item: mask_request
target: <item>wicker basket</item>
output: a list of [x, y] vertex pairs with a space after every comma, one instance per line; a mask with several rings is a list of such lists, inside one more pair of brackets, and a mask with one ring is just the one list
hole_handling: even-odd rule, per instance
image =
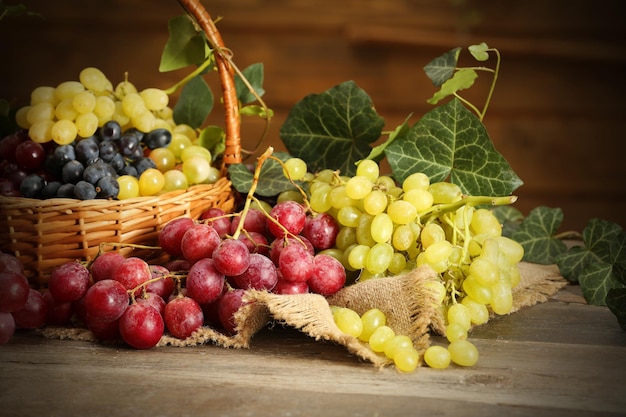
[[[96, 256], [102, 243], [116, 243], [150, 245], [158, 245], [158, 233], [168, 221], [181, 216], [196, 218], [205, 210], [211, 207], [218, 207], [228, 212], [233, 210], [235, 198], [230, 181], [225, 176], [213, 185], [195, 185], [184, 191], [175, 191], [152, 197], [141, 197], [125, 200], [79, 200], [59, 198], [44, 200], [14, 197], [0, 197], [0, 250], [15, 255], [23, 264], [27, 276], [33, 285], [45, 286], [49, 275], [54, 267], [72, 260], [91, 260]], [[210, 16], [198, 0], [180, 0], [181, 5], [205, 32], [216, 53], [216, 59], [222, 87], [225, 112], [226, 149], [222, 159], [224, 175], [226, 165], [241, 162], [239, 105], [234, 86], [234, 72], [225, 55], [224, 44]], [[126, 247], [118, 250], [148, 259], [163, 257], [162, 251], [139, 250]]]

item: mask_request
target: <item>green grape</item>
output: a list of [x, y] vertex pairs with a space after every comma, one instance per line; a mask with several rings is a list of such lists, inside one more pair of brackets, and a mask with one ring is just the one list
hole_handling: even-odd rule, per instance
[[65, 81], [58, 85], [55, 89], [55, 93], [59, 101], [66, 99], [71, 99], [77, 94], [85, 90], [84, 85], [77, 81]]
[[26, 105], [28, 106], [23, 106], [19, 108], [16, 112], [15, 116], [15, 120], [18, 126], [23, 129], [27, 129], [31, 126], [30, 125], [27, 120], [27, 114], [32, 106]]
[[316, 181], [325, 182], [323, 183], [331, 184], [335, 175], [334, 171], [330, 169], [325, 169], [317, 173], [315, 177]]
[[512, 292], [510, 283], [500, 280], [491, 287], [493, 297], [490, 305], [494, 313], [501, 315], [507, 314], [511, 312], [512, 306]]
[[90, 91], [81, 91], [75, 95], [72, 99], [72, 104], [74, 108], [77, 112], [81, 114], [93, 112], [96, 106], [96, 98], [94, 94]]
[[307, 165], [305, 161], [299, 158], [292, 157], [285, 161], [283, 171], [285, 177], [290, 178], [295, 181], [302, 180], [307, 172]]
[[132, 125], [140, 131], [146, 133], [150, 132], [150, 131], [154, 130], [156, 118], [152, 112], [147, 109], [145, 109], [135, 116], [131, 116], [131, 121]]
[[302, 204], [304, 203], [304, 199], [303, 194], [296, 190], [288, 190], [280, 193], [277, 198], [276, 202], [277, 204], [281, 202], [288, 201], [294, 201]]
[[312, 194], [317, 193], [322, 191], [329, 192], [332, 188], [332, 186], [328, 183], [314, 179], [309, 185], [308, 190], [310, 194]]
[[166, 107], [169, 103], [169, 97], [163, 90], [156, 88], [146, 88], [139, 93], [140, 97], [143, 99], [145, 106], [148, 110], [156, 111], [161, 110]]
[[459, 186], [455, 184], [448, 182], [437, 182], [430, 185], [428, 189], [433, 196], [433, 204], [447, 204], [456, 202], [461, 200], [462, 196], [462, 192]]
[[475, 210], [475, 208], [471, 206], [464, 205], [457, 209], [454, 214], [454, 221], [455, 227], [462, 231], [466, 230], [466, 228], [470, 223]]
[[188, 187], [188, 183], [187, 179], [185, 175], [181, 170], [172, 169], [163, 173], [164, 179], [163, 192], [167, 192], [177, 190], [186, 190]]
[[70, 99], [66, 99], [62, 100], [56, 105], [55, 110], [55, 117], [59, 120], [71, 120], [71, 121], [75, 120], [78, 114], [73, 105], [73, 101], [70, 97]]
[[112, 119], [115, 112], [115, 103], [110, 97], [104, 96], [97, 96], [95, 106], [93, 113], [97, 116], [100, 127]]
[[75, 139], [77, 135], [77, 128], [74, 122], [69, 120], [60, 120], [55, 122], [50, 131], [51, 137], [54, 142], [60, 145], [66, 145], [72, 143]]
[[348, 247], [352, 245], [357, 244], [356, 228], [350, 227], [341, 227], [336, 237], [335, 242], [335, 247], [345, 251]]
[[341, 226], [354, 227], [358, 226], [360, 215], [361, 217], [362, 213], [357, 207], [351, 206], [345, 206], [338, 210], [337, 216], [337, 220]]
[[366, 159], [359, 162], [356, 171], [356, 175], [368, 178], [370, 181], [374, 182], [378, 179], [379, 175], [379, 166], [375, 161]]
[[363, 207], [365, 212], [373, 216], [374, 215], [384, 212], [386, 208], [388, 203], [388, 199], [386, 195], [383, 191], [375, 189], [371, 191], [368, 195], [364, 197], [363, 202]]
[[430, 184], [430, 180], [426, 174], [417, 172], [419, 173], [414, 173], [410, 175], [403, 181], [402, 185], [402, 189], [406, 192], [415, 189], [427, 190]]
[[31, 106], [27, 114], [27, 120], [30, 126], [40, 121], [53, 120], [55, 116], [55, 107], [52, 103], [48, 102], [41, 102], [41, 103]]
[[404, 335], [395, 335], [394, 337], [386, 342], [384, 346], [384, 353], [388, 358], [393, 360], [397, 351], [404, 348], [414, 348], [412, 340], [408, 336]]
[[396, 252], [392, 256], [392, 258], [388, 268], [389, 272], [394, 275], [397, 275], [403, 272], [407, 268], [407, 264], [406, 257], [402, 253]]
[[384, 176], [380, 176], [375, 180], [375, 184], [380, 188], [383, 190], [388, 190], [392, 188], [396, 187], [396, 185], [395, 181], [392, 177], [385, 175]]
[[463, 340], [467, 339], [468, 334], [468, 330], [462, 325], [458, 323], [449, 323], [446, 327], [445, 335], [448, 341], [451, 342], [458, 340]]
[[433, 204], [433, 196], [428, 190], [416, 188], [408, 191], [403, 194], [403, 200], [413, 205], [417, 212], [422, 212], [431, 208]]
[[467, 330], [469, 330], [471, 326], [471, 321], [468, 309], [465, 305], [459, 303], [455, 303], [448, 308], [447, 315], [448, 323], [457, 323], [463, 326]]
[[435, 223], [430, 223], [422, 228], [420, 236], [422, 247], [426, 249], [434, 243], [445, 240], [446, 238], [445, 232], [439, 224]]
[[377, 243], [372, 246], [367, 255], [365, 262], [365, 267], [368, 271], [372, 273], [377, 274], [385, 272], [388, 268], [391, 262], [393, 255], [394, 251], [392, 246], [386, 243]]
[[447, 262], [452, 251], [452, 245], [449, 241], [445, 240], [440, 240], [429, 245], [424, 252], [425, 262], [432, 265], [440, 263], [445, 261]]
[[30, 105], [33, 106], [43, 102], [47, 102], [53, 105], [53, 106], [57, 104], [59, 100], [56, 96], [54, 87], [46, 86], [40, 86], [32, 90], [31, 94], [31, 98]]
[[417, 210], [415, 206], [408, 202], [403, 200], [397, 200], [390, 203], [387, 208], [387, 213], [393, 222], [393, 223], [405, 225], [415, 221], [417, 214]]
[[362, 269], [359, 274], [358, 279], [359, 282], [368, 280], [381, 278], [385, 276], [383, 273], [372, 273], [366, 269]]
[[466, 340], [457, 340], [450, 343], [448, 347], [448, 351], [450, 352], [450, 359], [455, 363], [461, 366], [466, 366], [466, 367], [475, 365], [477, 363], [479, 356], [477, 348], [470, 342]]
[[178, 161], [182, 161], [181, 156], [184, 149], [192, 145], [192, 141], [185, 135], [181, 133], [173, 133], [172, 138], [170, 142], [167, 147], [172, 151]]
[[386, 191], [389, 201], [393, 201], [398, 199], [402, 196], [403, 192], [402, 188], [398, 186], [395, 186], [390, 188]]
[[353, 310], [343, 307], [341, 307], [333, 310], [333, 317], [336, 324], [339, 329], [344, 333], [350, 335], [354, 337], [358, 337], [362, 333], [363, 325], [360, 316]]
[[364, 212], [359, 219], [359, 223], [356, 228], [356, 235], [357, 243], [365, 245], [370, 247], [375, 245], [376, 243], [371, 234], [371, 227], [374, 216], [370, 215]]
[[334, 258], [340, 262], [342, 262], [344, 251], [338, 248], [330, 248], [319, 251], [318, 254], [325, 254], [330, 256]]
[[408, 225], [404, 224], [396, 227], [393, 232], [392, 239], [392, 244], [394, 248], [398, 251], [406, 251], [415, 243], [416, 239], [415, 235], [413, 233], [413, 229]]
[[95, 134], [98, 128], [99, 123], [97, 116], [93, 113], [86, 113], [82, 114], [78, 114], [74, 122], [76, 126], [78, 136], [85, 138], [89, 137]]
[[[312, 210], [319, 213], [327, 212], [331, 209], [330, 194], [332, 187], [328, 184], [319, 182], [320, 185], [315, 188], [315, 191], [311, 191], [309, 202]], [[314, 184], [318, 184], [317, 180]]]
[[44, 120], [35, 123], [29, 127], [28, 134], [30, 138], [34, 141], [38, 143], [46, 143], [52, 140], [51, 130], [55, 122], [51, 120]]
[[331, 207], [338, 209], [348, 206], [354, 205], [354, 201], [348, 195], [346, 191], [346, 185], [341, 185], [333, 188], [330, 192], [329, 196]]
[[122, 99], [122, 107], [125, 114], [130, 118], [138, 117], [144, 113], [147, 109], [143, 100], [139, 94], [135, 92], [126, 94]]
[[515, 265], [521, 262], [524, 254], [524, 250], [522, 246], [517, 242], [509, 238], [503, 236], [499, 236], [494, 240], [497, 242], [500, 256], [506, 259], [510, 265]]
[[499, 273], [498, 269], [496, 265], [481, 257], [477, 257], [472, 260], [469, 269], [469, 275], [474, 276], [479, 284], [485, 286], [491, 286], [499, 280]]
[[114, 113], [111, 120], [113, 120], [117, 122], [123, 127], [128, 125], [130, 121], [130, 118], [124, 113], [122, 103], [121, 101], [114, 101], [115, 109]]
[[479, 256], [483, 259], [487, 260], [495, 265], [499, 265], [499, 251], [500, 251], [498, 243], [494, 238], [488, 238], [483, 241], [480, 252]]
[[368, 342], [371, 336], [377, 328], [386, 325], [386, 315], [379, 308], [373, 308], [368, 310], [361, 315], [362, 331], [358, 337], [361, 341]]
[[373, 185], [372, 181], [366, 177], [362, 176], [354, 176], [348, 180], [345, 186], [346, 195], [350, 198], [354, 200], [358, 200], [362, 199], [370, 193], [372, 189]]
[[160, 118], [156, 115], [155, 114], [154, 125], [154, 129], [164, 129], [172, 133], [173, 127], [175, 123], [173, 119], [165, 120]]
[[130, 94], [134, 94], [138, 93], [138, 91], [134, 85], [134, 84], [130, 82], [127, 79], [117, 84], [116, 88], [115, 86], [114, 94], [117, 98], [117, 99], [121, 101], [126, 95]]
[[499, 221], [491, 211], [486, 209], [479, 209], [475, 210], [471, 218], [470, 229], [473, 234], [485, 234], [494, 237], [502, 236], [502, 227]]
[[438, 305], [442, 304], [445, 298], [446, 294], [446, 289], [443, 283], [439, 281], [428, 281], [423, 285], [435, 295], [435, 303]]
[[93, 67], [85, 67], [79, 74], [79, 79], [81, 83], [86, 89], [91, 90], [95, 92], [103, 92], [108, 90], [112, 90], [112, 84], [107, 78], [102, 71], [97, 68]]
[[489, 318], [489, 312], [486, 304], [479, 301], [470, 296], [465, 296], [461, 302], [468, 310], [470, 315], [470, 319], [473, 324], [478, 325], [484, 324], [488, 322]]
[[205, 181], [209, 177], [211, 168], [210, 164], [204, 157], [196, 155], [191, 155], [182, 165], [182, 170], [188, 180], [189, 184], [199, 184]]
[[478, 302], [485, 304], [489, 304], [493, 298], [493, 294], [491, 288], [492, 287], [481, 285], [473, 275], [468, 275], [463, 281], [462, 287], [465, 293], [471, 297]]
[[348, 262], [351, 267], [356, 270], [365, 268], [367, 258], [370, 251], [371, 250], [369, 246], [359, 244], [354, 247], [350, 252], [348, 258]]
[[395, 337], [395, 332], [388, 325], [383, 325], [374, 330], [368, 341], [371, 349], [375, 352], [380, 353], [384, 352], [386, 343], [391, 340]]
[[272, 207], [268, 202], [261, 200], [255, 200], [251, 202], [250, 206], [251, 210], [252, 208], [260, 210], [266, 212], [264, 213], [268, 213], [271, 211]]
[[393, 222], [390, 217], [387, 213], [379, 213], [373, 217], [372, 222], [370, 228], [370, 233], [374, 241], [378, 243], [382, 243], [386, 242], [390, 240], [392, 236], [394, 227]]
[[413, 372], [417, 367], [419, 363], [419, 353], [413, 348], [401, 348], [396, 350], [393, 360], [396, 367], [399, 371], [404, 372]]
[[448, 263], [451, 264], [455, 265], [459, 265], [464, 262], [463, 261], [463, 248], [457, 245], [453, 246], [450, 254], [448, 258]]
[[427, 348], [424, 354], [424, 360], [426, 364], [430, 367], [434, 369], [444, 369], [448, 367], [451, 360], [450, 356], [450, 352], [446, 348], [441, 346], [434, 345]]
[[202, 146], [196, 145], [185, 146], [180, 155], [180, 158], [183, 163], [192, 156], [198, 156], [202, 157], [208, 161], [209, 163], [212, 162], [212, 156], [210, 151], [206, 148]]
[[176, 164], [176, 159], [172, 151], [168, 148], [156, 148], [151, 150], [148, 157], [154, 161], [157, 169], [164, 173], [175, 168]]
[[221, 177], [222, 174], [218, 168], [211, 166], [209, 168], [209, 174], [207, 178], [203, 183], [204, 184], [213, 184], [218, 181]]
[[514, 288], [520, 283], [521, 277], [518, 264], [513, 264], [515, 265], [511, 265], [511, 266], [508, 272], [509, 272], [510, 276], [510, 284], [511, 288]]
[[139, 181], [139, 194], [142, 196], [151, 196], [156, 195], [161, 192], [164, 186], [165, 181], [164, 176], [158, 169], [153, 168], [149, 168], [143, 172], [140, 176]]
[[350, 265], [349, 258], [350, 254], [355, 247], [359, 245], [355, 243], [349, 246], [344, 250], [343, 249], [343, 254], [340, 261], [344, 267], [347, 271], [355, 271], [358, 270], [354, 268]]
[[122, 175], [117, 178], [117, 181], [120, 187], [119, 192], [117, 198], [121, 200], [138, 197], [139, 195], [139, 180], [133, 176], [129, 175]]

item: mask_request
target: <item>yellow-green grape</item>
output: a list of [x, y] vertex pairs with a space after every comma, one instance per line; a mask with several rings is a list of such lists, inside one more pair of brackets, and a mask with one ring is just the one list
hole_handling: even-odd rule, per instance
[[375, 183], [377, 187], [383, 190], [389, 190], [395, 187], [396, 187], [396, 185], [395, 181], [392, 177], [385, 175], [381, 176], [380, 176], [376, 179]]
[[78, 81], [65, 81], [58, 85], [55, 89], [55, 93], [59, 101], [66, 99], [71, 99], [77, 94], [85, 90], [84, 85]]
[[407, 264], [406, 257], [402, 253], [396, 252], [393, 253], [391, 261], [388, 267], [388, 271], [393, 275], [397, 275], [403, 272], [407, 268]]
[[55, 122], [50, 131], [51, 137], [53, 141], [60, 145], [66, 145], [72, 143], [75, 139], [77, 135], [77, 128], [74, 122], [69, 120], [60, 120]]
[[373, 246], [372, 246], [367, 255], [365, 262], [365, 268], [370, 272], [376, 274], [381, 274], [387, 270], [391, 262], [394, 251], [392, 246], [386, 243], [377, 243]]
[[478, 325], [484, 324], [488, 322], [489, 318], [489, 312], [487, 307], [485, 303], [480, 302], [476, 300], [472, 297], [466, 295], [461, 302], [468, 310], [470, 315], [470, 319], [473, 324]]
[[97, 116], [93, 113], [87, 113], [83, 114], [78, 114], [74, 122], [76, 126], [78, 136], [85, 138], [89, 137], [95, 134], [98, 128], [99, 123]]
[[340, 261], [344, 267], [347, 271], [358, 271], [350, 265], [349, 261], [349, 257], [352, 250], [357, 246], [356, 242], [355, 244], [350, 245], [345, 249], [343, 250], [343, 254]]
[[450, 359], [455, 363], [461, 366], [469, 367], [474, 365], [477, 363], [479, 356], [477, 348], [470, 342], [466, 340], [457, 340], [450, 343], [448, 347], [448, 350], [450, 354]]
[[430, 367], [434, 369], [444, 369], [448, 367], [451, 361], [450, 352], [445, 347], [441, 346], [434, 345], [427, 348], [424, 354], [424, 360], [426, 364]]
[[191, 155], [182, 165], [182, 170], [188, 180], [189, 184], [199, 184], [205, 181], [209, 177], [211, 168], [210, 164], [204, 157], [196, 155]]
[[121, 101], [114, 101], [115, 106], [115, 110], [111, 120], [113, 120], [117, 122], [123, 127], [128, 125], [130, 121], [130, 118], [124, 113], [122, 103]]
[[81, 83], [87, 89], [91, 90], [95, 92], [104, 92], [112, 89], [112, 85], [111, 83], [102, 71], [97, 68], [93, 67], [85, 67], [79, 74], [79, 79]]
[[413, 229], [407, 224], [397, 226], [393, 232], [392, 239], [392, 244], [394, 248], [398, 251], [406, 251], [415, 243], [416, 239], [415, 235], [413, 233]]
[[470, 229], [473, 234], [485, 234], [494, 237], [500, 236], [502, 233], [502, 227], [499, 221], [491, 211], [486, 209], [479, 209], [474, 211], [471, 218]]
[[354, 201], [348, 195], [346, 191], [346, 185], [341, 185], [333, 188], [330, 192], [329, 196], [331, 207], [338, 209], [342, 208], [347, 206], [354, 205]]
[[356, 228], [350, 227], [341, 227], [336, 237], [335, 242], [335, 247], [345, 251], [348, 247], [352, 245], [357, 244]]
[[408, 202], [403, 200], [397, 200], [390, 203], [387, 208], [387, 213], [393, 222], [393, 223], [406, 225], [412, 222], [416, 219], [417, 215], [417, 210], [415, 206]]
[[209, 162], [213, 161], [212, 160], [212, 156], [210, 151], [206, 148], [202, 146], [196, 145], [186, 146], [181, 152], [180, 159], [184, 162], [192, 156], [201, 156]]
[[498, 266], [499, 262], [500, 250], [499, 245], [497, 240], [493, 238], [488, 238], [483, 241], [481, 248], [479, 256], [484, 259]]
[[388, 325], [384, 325], [379, 327], [373, 332], [368, 341], [370, 348], [375, 352], [380, 353], [384, 352], [386, 343], [391, 340], [395, 337], [395, 332]]
[[449, 323], [446, 327], [445, 335], [448, 341], [451, 342], [458, 340], [463, 340], [467, 339], [468, 334], [468, 330], [462, 325], [458, 323]]
[[181, 133], [173, 133], [171, 141], [167, 147], [172, 151], [178, 161], [181, 161], [181, 156], [184, 149], [192, 145], [192, 141], [185, 135]]
[[507, 314], [511, 311], [512, 307], [512, 292], [510, 283], [500, 280], [491, 287], [493, 297], [490, 305], [495, 314], [502, 315]]
[[33, 106], [43, 102], [47, 102], [53, 105], [57, 104], [59, 100], [56, 96], [54, 87], [46, 86], [35, 87], [31, 93], [31, 98], [30, 105]]
[[361, 334], [363, 327], [362, 323], [361, 318], [354, 310], [344, 307], [340, 307], [333, 310], [333, 318], [338, 328], [344, 333], [352, 336], [357, 337]]
[[70, 97], [70, 99], [66, 99], [62, 100], [56, 105], [55, 110], [55, 117], [59, 120], [71, 120], [71, 121], [75, 120], [78, 114], [76, 110], [73, 105], [73, 101]]
[[344, 251], [338, 248], [329, 248], [319, 251], [318, 254], [325, 254], [330, 256], [334, 258], [340, 262], [342, 263]]
[[115, 88], [114, 93], [118, 100], [122, 101], [125, 96], [129, 94], [134, 94], [139, 93], [134, 84], [125, 79], [125, 80], [117, 84]]
[[383, 243], [389, 241], [392, 237], [394, 225], [392, 220], [387, 213], [379, 213], [373, 217], [372, 222], [370, 228], [370, 233], [374, 241], [378, 243]]
[[148, 110], [156, 111], [161, 110], [166, 107], [169, 103], [169, 97], [163, 90], [156, 88], [146, 88], [139, 93], [140, 97], [143, 99], [145, 106]]
[[[330, 197], [330, 193], [332, 189], [331, 185], [327, 184], [328, 183], [319, 182], [320, 185], [317, 186], [314, 191], [311, 191], [311, 195], [309, 201], [312, 210], [316, 212], [321, 213], [329, 211], [331, 207]], [[318, 184], [317, 180], [314, 184]]]
[[482, 285], [474, 276], [470, 274], [463, 281], [462, 287], [464, 292], [478, 302], [484, 304], [489, 304], [493, 299], [493, 295], [491, 287]]
[[462, 197], [462, 192], [459, 186], [455, 184], [448, 182], [438, 182], [430, 184], [428, 189], [433, 197], [433, 204], [447, 204], [455, 202], [460, 201]]
[[251, 210], [252, 208], [260, 210], [266, 212], [264, 213], [268, 213], [271, 211], [272, 207], [270, 204], [265, 201], [261, 200], [255, 200], [251, 202], [250, 206]]
[[415, 189], [427, 190], [430, 185], [430, 180], [426, 174], [422, 173], [413, 173], [404, 180], [402, 184], [402, 189], [406, 192]]
[[455, 227], [462, 231], [466, 230], [466, 227], [469, 226], [473, 215], [475, 211], [474, 207], [466, 205], [463, 205], [455, 211], [454, 218], [454, 223]]
[[384, 348], [384, 353], [388, 358], [393, 360], [396, 353], [399, 349], [408, 348], [414, 348], [412, 340], [408, 336], [404, 335], [395, 335], [394, 337], [386, 342]]
[[350, 198], [354, 200], [358, 200], [362, 199], [370, 193], [372, 189], [373, 185], [372, 181], [366, 177], [362, 176], [354, 176], [348, 180], [345, 186], [346, 195]]
[[371, 234], [371, 227], [374, 216], [370, 215], [364, 212], [359, 219], [359, 223], [356, 228], [356, 233], [357, 243], [365, 245], [370, 247], [375, 245], [376, 243]]
[[[182, 123], [176, 125], [172, 130], [172, 134], [182, 134], [186, 136], [192, 143], [196, 141], [198, 137], [196, 130], [187, 124]], [[171, 113], [173, 112], [173, 109], [166, 107], [169, 111]], [[160, 111], [162, 114], [165, 109]], [[167, 117], [172, 117], [172, 114], [171, 114]], [[165, 116], [160, 116], [163, 117]]]
[[332, 182], [335, 174], [333, 170], [329, 169], [324, 169], [317, 173], [315, 177], [315, 180], [329, 184]]
[[49, 142], [52, 138], [51, 134], [51, 130], [55, 122], [51, 120], [44, 120], [35, 123], [29, 128], [28, 133], [30, 138], [34, 141], [40, 143], [44, 143]]
[[363, 207], [365, 212], [373, 216], [374, 215], [384, 212], [386, 208], [388, 203], [388, 199], [386, 194], [382, 191], [377, 189], [373, 189], [368, 195], [364, 197], [363, 202]]
[[379, 168], [378, 163], [372, 160], [366, 160], [359, 161], [356, 171], [356, 175], [368, 178], [369, 180], [373, 182], [377, 180], [379, 176]]
[[398, 186], [395, 186], [390, 188], [386, 191], [389, 201], [393, 201], [398, 199], [402, 196], [403, 192], [402, 188]]
[[376, 279], [381, 278], [385, 276], [383, 273], [373, 273], [369, 271], [366, 269], [361, 269], [358, 278], [359, 283], [360, 282], [372, 279]]
[[15, 119], [18, 126], [23, 129], [27, 129], [31, 126], [30, 125], [27, 120], [27, 114], [31, 107], [32, 106], [24, 106], [20, 108], [19, 108], [16, 113], [15, 115]]
[[350, 252], [348, 258], [348, 262], [351, 267], [356, 270], [365, 268], [366, 262], [367, 257], [371, 249], [369, 246], [359, 244], [354, 247]]
[[139, 180], [133, 176], [129, 175], [123, 175], [116, 178], [119, 185], [119, 192], [117, 198], [121, 200], [138, 197], [139, 195]]
[[108, 121], [112, 120], [113, 116], [115, 112], [115, 103], [110, 97], [106, 96], [97, 96], [96, 99], [95, 109], [94, 107], [93, 113], [97, 116], [99, 125], [101, 127]]
[[168, 148], [156, 148], [151, 150], [148, 157], [154, 161], [157, 169], [164, 173], [175, 168], [176, 164], [176, 159], [172, 151]]
[[88, 91], [81, 91], [75, 95], [72, 99], [72, 104], [74, 108], [77, 112], [81, 114], [93, 112], [95, 108], [96, 104], [96, 97], [92, 92]]
[[511, 288], [514, 288], [520, 283], [521, 277], [518, 264], [514, 264], [513, 266], [512, 264], [509, 270], [510, 278], [510, 284]]
[[288, 201], [294, 201], [300, 203], [304, 203], [304, 198], [301, 192], [300, 192], [296, 190], [288, 190], [280, 193], [277, 197], [276, 202], [277, 204], [281, 202]]
[[30, 126], [39, 121], [53, 120], [55, 116], [55, 106], [48, 102], [44, 102], [31, 106], [27, 114], [27, 120]]
[[155, 116], [154, 125], [154, 129], [164, 129], [170, 132], [171, 133], [175, 123], [173, 120], [166, 120], [162, 119], [156, 115]]
[[509, 265], [515, 265], [519, 263], [522, 259], [524, 254], [524, 250], [522, 246], [517, 242], [507, 237], [501, 236], [495, 239], [498, 245], [499, 253], [500, 257], [505, 258]]
[[138, 117], [147, 109], [143, 100], [138, 93], [127, 93], [122, 99], [122, 107], [126, 115], [130, 118]]
[[386, 316], [383, 311], [377, 308], [373, 308], [368, 310], [361, 315], [362, 331], [358, 337], [361, 341], [368, 342], [371, 336], [375, 330], [382, 326], [386, 326]]
[[164, 178], [164, 183], [162, 191], [167, 192], [177, 190], [185, 190], [189, 187], [187, 179], [185, 175], [182, 171], [174, 169], [163, 172]]
[[426, 249], [434, 243], [445, 240], [446, 238], [445, 232], [439, 224], [435, 223], [430, 223], [422, 228], [420, 236], [421, 243], [423, 248]]
[[393, 360], [396, 367], [399, 371], [408, 373], [414, 371], [417, 367], [419, 363], [419, 354], [415, 348], [401, 348], [396, 351]]
[[438, 305], [442, 304], [445, 298], [446, 294], [446, 289], [443, 283], [439, 281], [428, 281], [423, 285], [434, 294], [435, 303]]
[[486, 259], [481, 257], [477, 257], [472, 260], [469, 269], [469, 275], [474, 276], [478, 283], [484, 286], [490, 286], [496, 283], [499, 279], [499, 271], [496, 265]]
[[139, 181], [139, 194], [142, 196], [151, 196], [156, 195], [161, 192], [164, 186], [165, 181], [164, 176], [158, 169], [153, 168], [149, 168], [143, 172], [140, 176]]
[[135, 128], [142, 132], [146, 133], [154, 130], [156, 118], [152, 112], [147, 109], [145, 109], [136, 115], [131, 117], [131, 122]]
[[417, 212], [422, 212], [431, 208], [434, 200], [432, 194], [428, 190], [416, 188], [408, 191], [403, 194], [403, 200], [413, 205]]
[[307, 172], [307, 166], [305, 161], [299, 158], [293, 157], [284, 162], [283, 172], [286, 178], [290, 178], [295, 181], [301, 180]]
[[354, 227], [358, 226], [360, 215], [361, 217], [362, 213], [357, 207], [351, 206], [345, 206], [338, 210], [337, 216], [337, 220], [341, 226]]
[[424, 252], [425, 261], [429, 264], [434, 265], [445, 261], [447, 262], [452, 251], [452, 245], [449, 241], [445, 240], [440, 240], [429, 245]]
[[471, 326], [471, 320], [469, 312], [466, 306], [460, 303], [452, 304], [448, 309], [447, 314], [448, 323], [457, 323], [463, 326], [467, 330], [469, 330]]

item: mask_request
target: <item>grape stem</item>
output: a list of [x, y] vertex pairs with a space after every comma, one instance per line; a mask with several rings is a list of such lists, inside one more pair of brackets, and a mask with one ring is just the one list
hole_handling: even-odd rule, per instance
[[426, 224], [432, 218], [439, 217], [441, 214], [454, 211], [465, 205], [470, 206], [486, 205], [497, 206], [513, 204], [517, 200], [517, 196], [512, 195], [510, 196], [495, 197], [487, 196], [465, 196], [459, 200], [452, 203], [434, 205], [430, 208], [420, 213], [419, 214], [420, 219], [426, 219]]

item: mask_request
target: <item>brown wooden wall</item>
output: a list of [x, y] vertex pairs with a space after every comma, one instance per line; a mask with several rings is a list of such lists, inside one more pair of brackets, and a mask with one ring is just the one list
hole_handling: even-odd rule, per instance
[[[498, 150], [505, 156], [525, 183], [517, 192], [520, 198], [516, 206], [526, 213], [538, 205], [564, 208], [564, 229], [581, 230], [590, 218], [599, 217], [626, 225], [626, 194], [623, 123], [626, 118], [624, 95], [626, 91], [626, 14], [620, 0], [448, 0], [216, 0], [203, 2], [213, 17], [222, 16], [218, 26], [239, 67], [262, 61], [265, 67], [266, 102], [276, 113], [267, 142], [282, 150], [277, 133], [289, 109], [306, 94], [319, 92], [351, 78], [370, 95], [390, 130], [413, 112], [412, 122], [431, 108], [426, 102], [434, 90], [421, 68], [436, 56], [452, 48], [484, 41], [502, 51], [503, 60], [500, 78], [485, 123]], [[46, 18], [11, 18], [0, 21], [0, 96], [24, 103], [35, 86], [54, 85], [77, 77], [81, 68], [94, 65], [102, 69], [114, 83], [121, 80], [125, 71], [138, 87], [169, 87], [187, 72], [158, 73], [159, 57], [167, 39], [167, 19], [183, 13], [175, 0], [70, 0], [46, 1], [22, 0], [32, 10], [42, 13]], [[259, 135], [261, 123], [244, 121], [244, 146], [252, 147]], [[478, 84], [467, 95], [479, 102], [487, 91]], [[218, 111], [213, 122], [222, 123]]]

